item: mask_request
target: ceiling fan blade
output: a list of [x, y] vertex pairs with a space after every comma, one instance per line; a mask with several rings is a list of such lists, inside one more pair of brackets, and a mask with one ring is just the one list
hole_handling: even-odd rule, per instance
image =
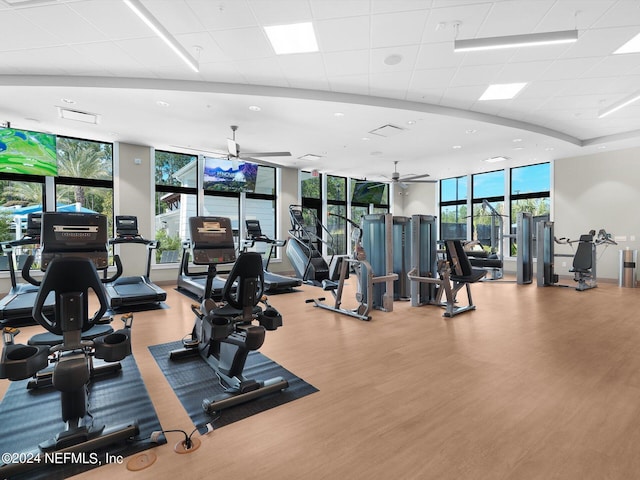
[[255, 163], [259, 165], [267, 166], [269, 167], [280, 168], [286, 166], [284, 165], [275, 163], [251, 157], [245, 156], [241, 156], [237, 158], [244, 160]]
[[411, 181], [417, 179], [427, 177], [431, 175], [427, 174], [421, 174], [419, 175], [411, 175], [401, 178], [400, 181]]
[[409, 179], [400, 180], [403, 182], [408, 183], [438, 183], [438, 180], [417, 180]]
[[291, 152], [243, 152], [244, 155], [249, 155], [253, 157], [287, 157], [291, 156]]

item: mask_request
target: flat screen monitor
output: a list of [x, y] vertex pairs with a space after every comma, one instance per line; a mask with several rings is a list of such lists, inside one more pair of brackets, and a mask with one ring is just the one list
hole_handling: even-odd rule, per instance
[[254, 191], [257, 177], [258, 165], [250, 162], [238, 161], [234, 161], [224, 158], [205, 157], [204, 164], [203, 189], [207, 190], [227, 192], [237, 192], [241, 191], [250, 192]]
[[54, 176], [58, 174], [57, 163], [56, 136], [52, 134], [36, 132], [11, 128], [1, 128], [0, 133], [0, 173], [9, 173], [45, 176]]
[[380, 204], [382, 201], [386, 185], [386, 184], [378, 182], [356, 181], [353, 192], [352, 199], [352, 203], [369, 205], [370, 204]]

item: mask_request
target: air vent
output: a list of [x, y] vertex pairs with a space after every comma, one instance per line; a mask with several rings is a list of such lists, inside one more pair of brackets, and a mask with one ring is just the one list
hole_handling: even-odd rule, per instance
[[99, 120], [99, 116], [95, 114], [80, 111], [76, 110], [72, 110], [58, 107], [58, 111], [60, 118], [77, 121], [85, 123], [93, 124], [97, 124]]
[[394, 125], [388, 124], [370, 131], [369, 133], [372, 134], [384, 137], [389, 137], [394, 136], [404, 131], [404, 129]]

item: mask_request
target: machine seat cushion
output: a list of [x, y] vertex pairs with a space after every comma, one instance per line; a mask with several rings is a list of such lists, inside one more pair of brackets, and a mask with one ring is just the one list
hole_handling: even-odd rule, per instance
[[[44, 345], [49, 346], [61, 344], [63, 340], [63, 337], [46, 331], [45, 333], [37, 334], [31, 337], [28, 341], [28, 345]], [[100, 336], [112, 333], [114, 329], [108, 324], [97, 324], [85, 332], [82, 333], [82, 340], [92, 340]]]

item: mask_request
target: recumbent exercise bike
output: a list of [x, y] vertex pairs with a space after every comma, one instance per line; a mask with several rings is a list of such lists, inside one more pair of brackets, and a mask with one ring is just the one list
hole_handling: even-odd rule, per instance
[[[236, 257], [230, 218], [225, 217], [199, 216], [189, 219], [194, 264], [208, 266], [204, 297], [200, 306], [193, 304], [192, 309], [196, 318], [192, 332], [183, 341], [184, 348], [170, 352], [170, 359], [175, 360], [198, 354], [213, 368], [226, 390], [224, 394], [217, 398], [203, 400], [203, 409], [210, 414], [289, 387], [287, 380], [280, 377], [260, 381], [243, 377], [243, 372], [249, 352], [258, 350], [264, 342], [266, 330], [275, 330], [282, 325], [282, 318], [278, 311], [270, 305], [262, 295], [264, 287], [264, 273], [261, 254], [254, 252], [245, 252]], [[218, 305], [211, 297], [212, 284], [217, 272], [216, 265], [222, 263], [230, 263], [236, 260], [223, 288], [223, 302]], [[264, 310], [257, 304], [261, 301], [266, 305]], [[235, 293], [232, 287], [236, 284]], [[252, 324], [257, 320], [259, 325]]]
[[[67, 428], [50, 439], [20, 458], [34, 458], [42, 452], [85, 452], [94, 451], [112, 444], [129, 440], [140, 433], [136, 422], [108, 429], [104, 426], [81, 424], [87, 413], [87, 389], [92, 373], [92, 356], [107, 362], [118, 362], [131, 354], [131, 316], [127, 317], [124, 328], [89, 340], [84, 335], [103, 317], [109, 305], [97, 269], [107, 269], [108, 260], [106, 232], [107, 224], [105, 215], [76, 213], [44, 213], [42, 220], [42, 244], [41, 270], [45, 271], [42, 283], [31, 277], [29, 269], [34, 260], [33, 255], [27, 259], [23, 273], [29, 282], [40, 286], [33, 309], [33, 318], [52, 334], [61, 336], [59, 343], [52, 345], [23, 345], [14, 343], [15, 330], [5, 329], [3, 333], [4, 345], [0, 361], [0, 377], [15, 381], [29, 378], [47, 367], [51, 360], [54, 364], [51, 380], [53, 387], [60, 391], [62, 418]], [[7, 464], [0, 467], [0, 477], [5, 478], [38, 467], [38, 462]], [[55, 295], [54, 316], [48, 316], [42, 311], [46, 298], [52, 291]], [[92, 290], [99, 302], [99, 310], [90, 317], [88, 297]]]

